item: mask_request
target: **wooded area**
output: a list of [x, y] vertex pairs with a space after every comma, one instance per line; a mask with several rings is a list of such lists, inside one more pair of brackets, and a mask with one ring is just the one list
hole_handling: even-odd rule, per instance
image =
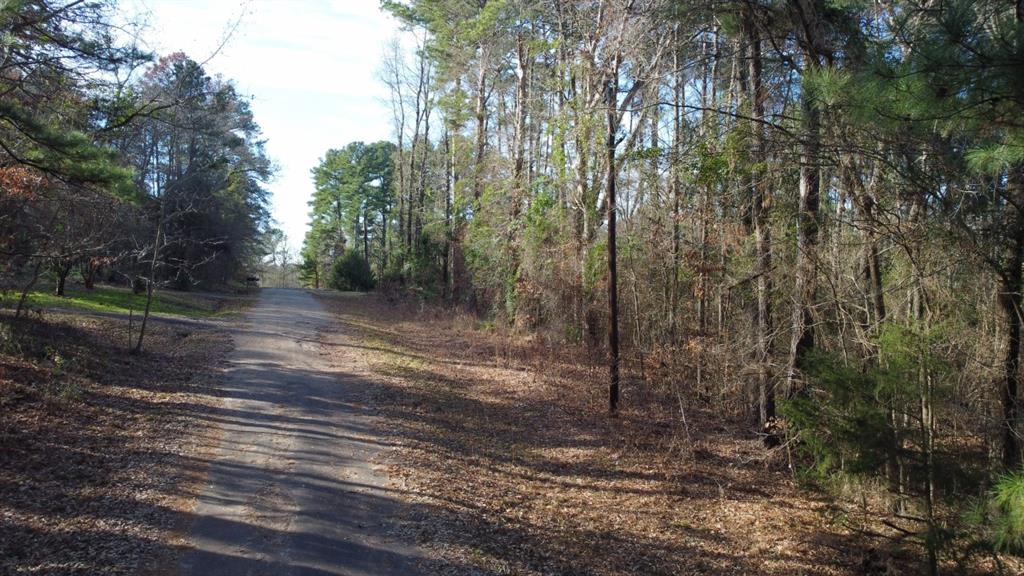
[[[1024, 282], [1024, 0], [587, 0], [381, 0], [405, 32], [384, 50], [378, 77], [388, 94], [394, 141], [356, 142], [326, 152], [311, 174], [310, 226], [296, 263], [283, 232], [272, 227], [267, 186], [275, 171], [246, 95], [184, 53], [149, 54], [114, 0], [13, 0], [0, 3], [0, 429], [3, 494], [42, 484], [75, 505], [62, 512], [23, 495], [2, 504], [11, 566], [45, 566], [49, 553], [36, 536], [38, 520], [57, 533], [91, 509], [46, 452], [62, 441], [62, 455], [111, 495], [118, 489], [89, 458], [109, 450], [125, 475], [137, 464], [153, 476], [157, 460], [182, 476], [191, 421], [209, 421], [211, 444], [225, 423], [236, 424], [234, 446], [266, 440], [268, 420], [288, 438], [273, 449], [316, 446], [380, 398], [392, 398], [383, 414], [416, 438], [381, 441], [421, 468], [409, 476], [443, 502], [447, 490], [474, 488], [442, 477], [446, 453], [491, 483], [450, 524], [489, 527], [503, 544], [531, 536], [531, 546], [502, 551], [531, 570], [575, 571], [572, 557], [545, 564], [561, 545], [579, 555], [614, 546], [616, 518], [594, 533], [566, 530], [559, 515], [604, 498], [592, 515], [622, 504], [607, 493], [668, 508], [718, 465], [739, 476], [762, 511], [780, 498], [859, 503], [865, 520], [834, 513], [844, 531], [910, 554], [924, 573], [1011, 573], [1024, 559], [1024, 447], [1021, 398]], [[244, 342], [249, 379], [222, 391], [211, 383], [232, 339], [211, 325], [178, 319], [148, 333], [159, 354], [144, 354], [150, 313], [161, 309], [207, 316], [252, 302], [208, 293], [208, 307], [156, 298], [158, 288], [243, 291], [267, 265], [280, 285], [381, 292], [378, 300], [281, 290], [261, 302], [268, 325]], [[264, 495], [348, 498], [347, 478], [308, 484], [270, 466], [294, 460], [286, 450], [253, 467]], [[702, 476], [675, 475], [621, 455], [631, 434], [670, 437], [667, 459], [690, 458]], [[671, 533], [670, 544], [645, 556], [651, 537], [622, 546], [662, 567], [681, 561], [678, 543], [701, 531], [666, 513], [634, 531]], [[509, 537], [504, 496], [530, 497], [554, 485], [567, 488], [561, 512], [531, 506], [532, 525]], [[68, 303], [69, 291], [94, 294], [94, 318], [32, 307], [42, 288]], [[371, 465], [333, 447], [302, 463], [316, 472]], [[586, 564], [613, 573], [643, 573], [644, 565], [592, 556]], [[148, 426], [128, 452], [119, 406]], [[698, 520], [734, 487], [708, 480]], [[304, 532], [312, 558], [358, 532], [349, 525], [327, 544]], [[131, 458], [152, 448], [167, 425], [170, 460]], [[558, 374], [531, 381], [514, 363]], [[263, 517], [290, 518], [247, 507], [252, 531]], [[328, 349], [340, 358], [357, 375], [335, 372]], [[559, 466], [586, 487], [560, 486]], [[599, 389], [602, 409], [575, 400]], [[708, 446], [739, 445], [730, 461]], [[806, 507], [800, 518], [819, 522], [820, 508]], [[188, 465], [199, 477], [214, 457]], [[286, 528], [273, 542], [300, 542]], [[575, 436], [573, 445], [558, 443], [559, 430]], [[50, 439], [45, 422], [66, 423]], [[137, 512], [143, 497], [117, 504]], [[221, 467], [221, 487], [238, 480]], [[724, 555], [717, 566], [746, 566]]]
[[261, 262], [270, 222], [265, 184], [273, 172], [247, 101], [226, 79], [209, 77], [201, 65], [180, 52], [159, 58], [138, 49], [139, 39], [114, 20], [115, 3], [24, 0], [0, 5], [0, 27], [5, 37], [0, 53], [0, 273], [0, 286], [15, 302], [16, 316], [22, 316], [28, 294], [42, 278], [61, 297], [75, 272], [89, 291], [99, 281], [127, 285], [148, 296], [132, 348], [141, 351], [154, 290], [161, 286], [181, 289], [236, 286]]
[[[1020, 423], [1021, 292], [1024, 237], [1024, 2], [1003, 0], [906, 2], [605, 0], [598, 2], [417, 0], [381, 3], [406, 25], [414, 52], [398, 40], [384, 54], [380, 75], [391, 95], [396, 143], [352, 146], [328, 153], [315, 173], [314, 230], [306, 239], [303, 265], [312, 286], [331, 273], [337, 286], [399, 288], [470, 310], [555, 346], [578, 345], [606, 354], [608, 411], [674, 409], [682, 425], [691, 406], [711, 407], [726, 418], [745, 421], [769, 449], [793, 450], [795, 473], [825, 489], [858, 479], [865, 493], [886, 494], [902, 536], [921, 543], [928, 572], [955, 560], [963, 565], [982, 551], [1020, 552], [1024, 543]], [[392, 155], [391, 172], [377, 167], [378, 153]], [[345, 266], [322, 267], [326, 253]]]

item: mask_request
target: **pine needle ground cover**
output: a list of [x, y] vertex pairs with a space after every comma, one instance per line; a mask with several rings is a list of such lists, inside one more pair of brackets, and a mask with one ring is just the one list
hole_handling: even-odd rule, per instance
[[375, 401], [389, 425], [394, 451], [385, 464], [411, 503], [414, 536], [432, 553], [438, 574], [645, 574], [857, 574], [907, 566], [911, 558], [880, 557], [871, 542], [848, 528], [842, 511], [792, 480], [783, 453], [767, 460], [759, 439], [715, 414], [693, 410], [688, 416], [689, 437], [678, 421], [643, 410], [627, 410], [613, 421], [604, 416], [604, 369], [599, 362], [580, 362], [578, 351], [543, 350], [528, 340], [505, 337], [439, 311], [392, 304], [379, 297], [321, 296], [339, 318], [338, 331], [359, 344], [325, 334], [326, 350], [351, 370], [353, 346], [365, 357], [377, 387]]
[[216, 383], [221, 363], [230, 346], [230, 337], [222, 330], [192, 324], [152, 322], [145, 351], [137, 356], [125, 353], [125, 320], [43, 312], [17, 322], [7, 315], [0, 319], [3, 347], [0, 351], [0, 574], [104, 575], [109, 574], [147, 574], [149, 568], [165, 564], [181, 543], [179, 535], [204, 468], [198, 455], [215, 435], [208, 413], [216, 403]]

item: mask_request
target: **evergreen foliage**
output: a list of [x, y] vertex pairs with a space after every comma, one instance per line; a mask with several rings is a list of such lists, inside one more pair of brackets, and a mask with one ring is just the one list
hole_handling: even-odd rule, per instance
[[375, 285], [375, 279], [368, 263], [364, 260], [359, 252], [350, 249], [345, 252], [343, 256], [335, 261], [332, 270], [330, 281], [330, 288], [341, 291], [368, 291], [373, 289]]

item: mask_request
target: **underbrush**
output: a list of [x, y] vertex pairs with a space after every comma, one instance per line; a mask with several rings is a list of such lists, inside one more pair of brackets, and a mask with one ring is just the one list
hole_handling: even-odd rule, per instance
[[[483, 574], [589, 574], [602, 576], [705, 573], [788, 574], [856, 574], [871, 548], [828, 515], [828, 504], [800, 488], [789, 474], [785, 449], [768, 453], [743, 421], [726, 417], [687, 395], [663, 402], [669, 388], [630, 372], [621, 414], [614, 420], [606, 416], [606, 373], [601, 354], [582, 347], [567, 347], [491, 325], [481, 328], [477, 319], [414, 303], [410, 305], [374, 297], [355, 300], [342, 296], [323, 296], [343, 327], [366, 352], [383, 390], [376, 402], [392, 426], [393, 443], [401, 447], [390, 472], [401, 479], [421, 509], [418, 537], [444, 565], [471, 566]], [[675, 385], [684, 392], [689, 382], [681, 378]]]
[[[487, 573], [676, 574], [703, 573], [792, 574], [911, 574], [925, 572], [927, 542], [922, 539], [920, 502], [908, 494], [898, 504], [881, 481], [849, 474], [810, 475], [814, 463], [799, 432], [785, 437], [779, 446], [769, 449], [742, 402], [734, 401], [736, 389], [723, 394], [715, 383], [728, 377], [705, 366], [700, 379], [692, 361], [672, 360], [669, 353], [625, 353], [622, 411], [617, 419], [606, 416], [607, 372], [601, 348], [574, 345], [412, 300], [374, 296], [358, 300], [342, 295], [320, 296], [335, 311], [343, 329], [359, 339], [385, 389], [377, 403], [393, 423], [396, 443], [402, 446], [394, 470], [434, 512], [421, 518], [420, 538], [451, 563], [471, 563]], [[1014, 575], [1021, 565], [1013, 557], [986, 552], [963, 524], [960, 535], [939, 558], [942, 573]], [[1005, 505], [985, 511], [1004, 525], [1018, 520]], [[934, 511], [935, 527], [956, 517], [950, 507]], [[942, 445], [935, 448], [949, 453], [978, 447]], [[715, 352], [711, 347], [700, 356], [707, 362]], [[1017, 502], [1008, 488], [1003, 502]]]

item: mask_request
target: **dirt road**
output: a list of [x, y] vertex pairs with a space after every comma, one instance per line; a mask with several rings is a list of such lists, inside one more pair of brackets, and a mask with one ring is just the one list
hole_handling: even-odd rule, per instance
[[316, 332], [327, 324], [329, 316], [312, 296], [304, 291], [267, 289], [236, 332], [228, 380], [223, 389], [223, 436], [209, 463], [208, 482], [197, 501], [191, 535], [192, 549], [186, 553], [179, 570], [184, 576], [283, 575], [365, 575], [416, 574], [416, 549], [400, 543], [392, 536], [400, 506], [385, 477], [369, 463], [381, 449], [374, 419], [361, 400], [363, 377], [333, 369], [320, 353]]

